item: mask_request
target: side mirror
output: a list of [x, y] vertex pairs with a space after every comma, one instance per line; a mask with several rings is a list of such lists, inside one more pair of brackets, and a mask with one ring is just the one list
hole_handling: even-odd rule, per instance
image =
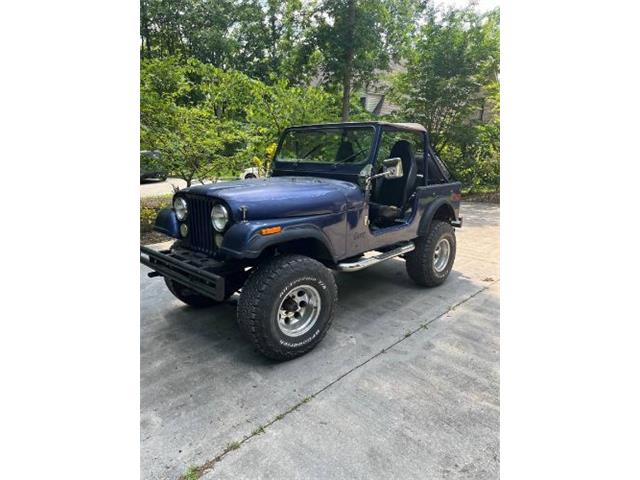
[[403, 173], [402, 160], [398, 156], [393, 158], [385, 159], [383, 162], [383, 173], [385, 178], [392, 179], [397, 179], [403, 177]]
[[[396, 179], [403, 177], [403, 171], [401, 158], [397, 157], [385, 159], [382, 166], [382, 172], [370, 176], [365, 179], [365, 190], [369, 191], [374, 180], [379, 178]], [[368, 174], [372, 171], [370, 167], [367, 171], [363, 170], [360, 174]], [[367, 166], [371, 167], [371, 165]]]

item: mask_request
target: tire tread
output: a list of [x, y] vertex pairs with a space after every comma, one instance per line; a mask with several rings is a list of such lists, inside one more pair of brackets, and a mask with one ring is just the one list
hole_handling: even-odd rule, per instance
[[327, 269], [321, 263], [309, 257], [301, 255], [281, 255], [268, 260], [253, 271], [243, 287], [237, 310], [237, 318], [241, 331], [249, 338], [263, 356], [276, 360], [288, 360], [302, 355], [310, 351], [324, 338], [333, 320], [333, 309], [337, 301], [337, 287], [332, 274], [327, 275], [330, 284], [329, 291], [333, 297], [333, 301], [331, 305], [328, 320], [321, 332], [313, 341], [302, 347], [295, 350], [291, 350], [284, 347], [274, 347], [267, 342], [263, 323], [259, 317], [261, 312], [260, 307], [266, 296], [273, 295], [272, 287], [276, 279], [288, 271], [292, 272], [307, 266], [316, 269]]
[[[406, 262], [406, 269], [409, 276], [414, 282], [421, 286], [432, 287], [442, 284], [447, 278], [454, 261], [456, 252], [455, 231], [453, 227], [447, 222], [438, 220], [434, 220], [426, 236], [419, 237], [414, 241], [416, 248], [405, 256]], [[453, 237], [451, 266], [449, 266], [449, 271], [442, 277], [435, 276], [432, 265], [432, 255], [431, 251], [434, 247], [437, 240], [447, 233]]]

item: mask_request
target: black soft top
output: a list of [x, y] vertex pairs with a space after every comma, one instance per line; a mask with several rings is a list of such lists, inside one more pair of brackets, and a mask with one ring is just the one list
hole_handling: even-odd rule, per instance
[[290, 127], [286, 130], [295, 129], [309, 129], [327, 127], [338, 127], [351, 126], [355, 127], [364, 126], [362, 127], [371, 126], [376, 126], [389, 127], [402, 130], [408, 130], [413, 131], [426, 132], [425, 127], [417, 123], [396, 123], [377, 121], [368, 121], [364, 122], [351, 122], [329, 123], [318, 124], [300, 125]]

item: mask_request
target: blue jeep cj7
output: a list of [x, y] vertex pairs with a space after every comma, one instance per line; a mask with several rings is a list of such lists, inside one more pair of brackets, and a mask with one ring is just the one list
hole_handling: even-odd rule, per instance
[[278, 360], [290, 359], [308, 352], [320, 342], [330, 326], [337, 298], [337, 288], [332, 271], [354, 272], [395, 257], [405, 258], [407, 274], [419, 285], [431, 287], [444, 283], [452, 268], [456, 251], [455, 227], [461, 227], [462, 220], [459, 214], [461, 184], [452, 179], [446, 167], [431, 149], [426, 129], [418, 124], [364, 122], [291, 127], [285, 130], [279, 142], [270, 177], [191, 187], [175, 193], [172, 208], [162, 210], [157, 217], [154, 229], [177, 239], [169, 250], [161, 251], [141, 246], [141, 262], [152, 269], [150, 276], [163, 276], [168, 288], [178, 299], [194, 307], [207, 307], [222, 302], [240, 289], [237, 318], [241, 329], [263, 355]]

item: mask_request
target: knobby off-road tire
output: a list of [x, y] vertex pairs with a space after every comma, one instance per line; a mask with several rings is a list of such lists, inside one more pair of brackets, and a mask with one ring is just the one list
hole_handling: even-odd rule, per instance
[[266, 261], [255, 269], [243, 287], [237, 309], [239, 327], [263, 355], [274, 360], [288, 360], [302, 355], [313, 349], [324, 337], [332, 322], [335, 305], [337, 301], [337, 288], [334, 277], [330, 270], [316, 260], [300, 255], [280, 255]]
[[165, 283], [172, 294], [181, 301], [195, 308], [205, 308], [222, 303], [208, 297], [200, 294], [192, 290], [180, 283], [165, 277]]
[[[414, 241], [416, 249], [405, 255], [407, 273], [412, 280], [419, 285], [429, 287], [440, 285], [446, 280], [452, 268], [456, 253], [456, 240], [454, 228], [447, 222], [434, 220], [427, 235], [418, 238]], [[448, 249], [446, 263], [444, 259], [444, 252]]]

